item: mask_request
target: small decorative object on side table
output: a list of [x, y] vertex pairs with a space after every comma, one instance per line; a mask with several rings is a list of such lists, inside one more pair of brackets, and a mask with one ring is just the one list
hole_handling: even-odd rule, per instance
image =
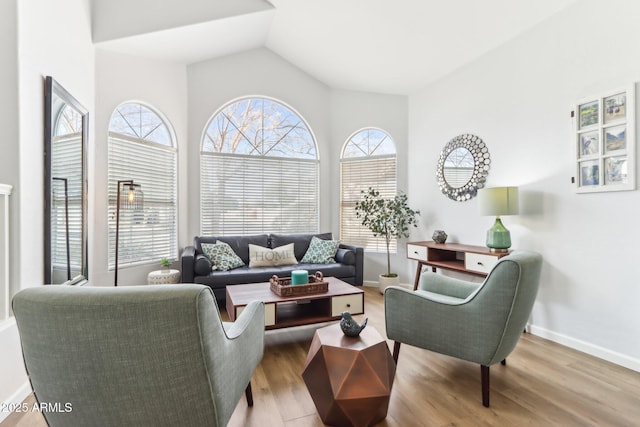
[[149, 285], [162, 284], [176, 284], [180, 282], [180, 271], [173, 269], [169, 269], [167, 270], [159, 270], [153, 271], [148, 274], [147, 280]]
[[448, 236], [444, 230], [435, 230], [432, 236], [433, 241], [441, 244], [445, 243]]
[[356, 322], [349, 311], [342, 312], [342, 318], [340, 322], [340, 326], [342, 330], [345, 335], [351, 337], [355, 337], [359, 336], [362, 331], [366, 326], [369, 318], [365, 318], [364, 322], [361, 325]]

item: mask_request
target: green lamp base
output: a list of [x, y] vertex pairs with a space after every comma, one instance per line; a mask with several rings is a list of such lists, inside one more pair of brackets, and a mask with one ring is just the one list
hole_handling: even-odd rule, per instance
[[500, 217], [496, 217], [496, 220], [493, 226], [487, 232], [486, 242], [486, 246], [493, 252], [507, 252], [511, 245], [511, 241], [510, 234], [509, 230], [505, 228], [501, 221]]

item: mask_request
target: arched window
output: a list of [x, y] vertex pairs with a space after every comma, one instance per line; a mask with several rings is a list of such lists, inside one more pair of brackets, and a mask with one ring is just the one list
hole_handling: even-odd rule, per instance
[[203, 136], [200, 160], [201, 216], [201, 234], [206, 235], [236, 235], [276, 232], [317, 232], [319, 227], [318, 176], [319, 163], [315, 139], [304, 119], [290, 108], [272, 99], [255, 97], [232, 101], [217, 112], [208, 123]]
[[[373, 186], [383, 197], [391, 197], [395, 196], [397, 189], [396, 158], [396, 150], [394, 142], [386, 132], [380, 129], [372, 128], [365, 128], [354, 133], [345, 143], [341, 157], [340, 240], [347, 243], [364, 247], [367, 251], [386, 252], [385, 238], [375, 238], [370, 231], [361, 225], [361, 220], [355, 217], [355, 205], [362, 197], [362, 192]], [[390, 244], [390, 252], [396, 252], [397, 246], [395, 239]]]
[[157, 112], [144, 105], [132, 102], [123, 104], [116, 108], [109, 123], [108, 146], [108, 160], [109, 210], [108, 214], [109, 232], [109, 269], [114, 267], [116, 218], [117, 181], [132, 180], [139, 185], [143, 194], [143, 203], [135, 208], [120, 208], [119, 267], [158, 261], [164, 258], [177, 260], [177, 154], [173, 134], [168, 125]]

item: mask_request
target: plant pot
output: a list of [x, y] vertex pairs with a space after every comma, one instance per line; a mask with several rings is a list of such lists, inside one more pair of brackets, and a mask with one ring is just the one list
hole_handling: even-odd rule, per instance
[[379, 290], [381, 294], [384, 294], [385, 289], [390, 286], [395, 286], [399, 285], [399, 276], [396, 275], [391, 277], [386, 276], [381, 274], [380, 276], [379, 274]]

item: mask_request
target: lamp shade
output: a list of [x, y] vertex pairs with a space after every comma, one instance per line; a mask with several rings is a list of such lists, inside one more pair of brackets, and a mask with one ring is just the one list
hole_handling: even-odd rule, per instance
[[496, 187], [494, 188], [487, 188], [483, 189], [478, 192], [478, 203], [481, 216], [482, 215], [492, 216], [509, 215], [515, 215], [519, 213], [519, 208], [518, 187]]

